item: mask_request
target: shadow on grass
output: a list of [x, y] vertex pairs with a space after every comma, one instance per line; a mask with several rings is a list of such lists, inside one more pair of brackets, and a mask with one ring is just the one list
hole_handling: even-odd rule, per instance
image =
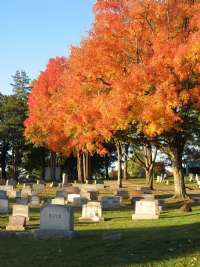
[[[39, 240], [20, 238], [4, 239], [0, 239], [0, 244], [1, 248], [0, 255], [0, 265], [17, 267], [25, 265], [31, 267], [36, 266], [38, 267], [47, 265], [52, 267], [63, 266], [75, 267], [79, 266], [84, 267], [98, 267], [102, 266], [107, 267], [123, 267], [132, 265], [136, 266], [140, 266], [139, 264], [143, 264], [142, 266], [151, 266], [151, 262], [161, 264], [155, 266], [164, 266], [159, 262], [175, 260], [181, 257], [186, 257], [193, 253], [197, 253], [200, 249], [200, 223], [194, 223], [184, 225], [165, 227], [158, 227], [123, 229], [118, 228], [113, 231], [105, 229], [99, 230], [83, 230], [79, 232], [79, 237], [71, 240]], [[103, 237], [110, 235], [112, 233], [113, 240], [103, 240]], [[121, 237], [115, 239], [115, 233], [121, 233]], [[183, 267], [188, 265], [179, 265]], [[174, 266], [172, 265], [163, 265], [166, 266]]]

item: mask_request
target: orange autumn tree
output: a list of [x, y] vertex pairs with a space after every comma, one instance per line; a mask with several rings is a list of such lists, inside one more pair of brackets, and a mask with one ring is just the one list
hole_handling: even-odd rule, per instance
[[54, 59], [50, 59], [45, 71], [40, 73], [38, 80], [34, 82], [34, 85], [28, 101], [29, 112], [29, 116], [25, 123], [25, 135], [31, 142], [35, 144], [44, 145], [48, 146], [51, 150], [56, 151], [62, 150], [65, 145], [66, 140], [64, 134], [62, 126], [61, 128], [62, 118], [58, 115], [59, 111], [55, 108], [55, 104], [57, 99], [61, 95], [59, 93], [62, 85], [61, 75], [67, 65], [65, 57], [58, 57]]
[[[117, 42], [121, 41], [121, 47], [122, 55], [126, 53], [129, 60], [125, 70], [125, 75], [120, 79], [116, 79], [112, 85], [113, 88], [110, 103], [113, 103], [108, 108], [110, 116], [118, 117], [118, 129], [123, 129], [130, 125], [135, 125], [140, 132], [150, 137], [159, 137], [161, 140], [160, 147], [167, 149], [172, 161], [175, 185], [175, 196], [182, 198], [186, 197], [182, 164], [182, 157], [185, 143], [199, 128], [198, 115], [199, 111], [200, 93], [199, 81], [200, 71], [199, 67], [200, 43], [200, 30], [199, 26], [200, 8], [198, 1], [177, 1], [173, 0], [163, 1], [106, 1], [102, 0], [97, 2], [99, 25], [106, 25], [108, 35], [115, 36]], [[121, 31], [113, 31], [113, 25], [109, 24], [110, 16], [112, 17], [114, 13], [124, 15], [124, 22], [125, 34], [122, 39]], [[127, 46], [125, 46], [125, 39]]]
[[[30, 116], [32, 122], [37, 120], [37, 124], [27, 124], [30, 130], [29, 137], [32, 130], [36, 133], [32, 140], [39, 135], [41, 140], [56, 150], [66, 154], [74, 149], [78, 151], [102, 152], [102, 143], [113, 138], [118, 142], [118, 133], [132, 129], [136, 132], [149, 138], [158, 138], [160, 147], [167, 149], [173, 164], [175, 183], [175, 197], [185, 197], [185, 189], [182, 168], [182, 157], [184, 146], [187, 140], [198, 128], [197, 118], [199, 110], [199, 7], [198, 1], [180, 1], [170, 0], [166, 1], [148, 0], [99, 0], [94, 7], [95, 15], [95, 21], [90, 34], [81, 44], [79, 48], [73, 48], [70, 56], [67, 61], [67, 65], [59, 76], [59, 90], [55, 90], [50, 97], [43, 97], [49, 116], [41, 117], [45, 111], [42, 106], [42, 99], [35, 98], [35, 106], [41, 116], [37, 117]], [[57, 88], [56, 81], [53, 89]], [[29, 108], [33, 110], [34, 104]], [[35, 113], [30, 110], [30, 115]]]

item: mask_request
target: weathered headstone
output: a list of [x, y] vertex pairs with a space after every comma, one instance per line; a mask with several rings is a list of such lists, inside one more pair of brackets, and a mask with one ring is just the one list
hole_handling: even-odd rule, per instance
[[68, 177], [66, 173], [63, 173], [62, 176], [62, 184], [65, 185], [68, 183]]
[[63, 191], [67, 192], [69, 194], [79, 194], [80, 193], [80, 189], [78, 187], [72, 186], [67, 186], [63, 188]]
[[141, 191], [145, 194], [151, 194], [152, 192], [151, 188], [148, 186], [137, 186], [137, 190]]
[[43, 184], [33, 184], [32, 186], [32, 190], [37, 193], [41, 193], [45, 188], [45, 185]]
[[103, 197], [101, 198], [102, 208], [105, 209], [109, 209], [107, 210], [112, 209], [110, 210], [115, 209], [121, 208], [120, 207], [121, 197], [117, 196], [106, 196], [108, 197]]
[[0, 199], [0, 212], [1, 214], [8, 213], [9, 209], [8, 208], [8, 199]]
[[68, 194], [66, 191], [57, 191], [56, 193], [56, 197], [62, 197], [67, 198]]
[[32, 189], [28, 187], [24, 188], [21, 190], [21, 197], [27, 197], [32, 195]]
[[40, 219], [40, 230], [36, 231], [36, 236], [40, 238], [57, 238], [72, 237], [74, 234], [74, 216], [73, 209], [71, 206], [63, 205], [47, 205], [41, 208]]
[[75, 198], [79, 198], [82, 196], [79, 194], [68, 194], [67, 198], [68, 202], [73, 203], [74, 199]]
[[57, 197], [53, 199], [52, 198], [51, 204], [56, 205], [65, 205], [66, 203], [66, 201], [64, 197]]
[[97, 201], [98, 199], [98, 195], [100, 194], [96, 191], [92, 191], [86, 192], [82, 191], [81, 194], [81, 196], [87, 198], [89, 200], [93, 201]]
[[6, 230], [9, 231], [22, 231], [26, 228], [24, 228], [26, 221], [25, 217], [24, 216], [20, 216], [16, 215], [18, 216], [9, 216], [9, 222], [7, 226], [6, 225]]
[[103, 220], [102, 214], [102, 210], [101, 203], [99, 202], [88, 202], [87, 204], [83, 205], [82, 210], [82, 216], [78, 219], [81, 221], [97, 222], [101, 222], [99, 221]]
[[71, 202], [71, 205], [76, 208], [80, 208], [81, 207], [88, 202], [87, 198], [83, 197], [74, 197], [73, 200], [73, 202]]
[[141, 201], [137, 201], [135, 207], [135, 214], [132, 215], [132, 218], [133, 220], [138, 219], [136, 220], [143, 219], [158, 219], [159, 217], [160, 212], [158, 204], [158, 201], [154, 200], [139, 200]]
[[16, 204], [24, 205], [28, 205], [28, 197], [21, 197], [23, 198], [20, 197], [18, 198], [16, 198]]
[[0, 199], [7, 199], [7, 192], [3, 190], [0, 190]]
[[123, 198], [121, 199], [128, 199], [129, 197], [129, 192], [125, 190], [117, 190], [115, 193], [116, 196], [119, 196]]
[[31, 196], [30, 205], [35, 206], [41, 205], [40, 204], [40, 200], [39, 196], [35, 195], [33, 195]]
[[14, 204], [13, 206], [13, 210], [12, 215], [15, 216], [24, 216], [28, 222], [29, 218], [29, 209], [28, 205]]

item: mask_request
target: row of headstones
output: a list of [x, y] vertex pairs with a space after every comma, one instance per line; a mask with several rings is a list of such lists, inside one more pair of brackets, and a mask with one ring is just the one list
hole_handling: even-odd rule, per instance
[[[61, 231], [60, 234], [68, 234], [72, 232], [74, 228], [74, 210], [72, 206], [68, 205], [61, 205], [49, 204], [41, 207], [40, 222], [40, 230], [36, 232], [39, 234], [45, 234], [45, 230], [50, 234]], [[135, 212], [132, 216], [132, 220], [139, 219], [158, 219], [161, 211], [157, 200], [140, 200], [136, 202]], [[29, 221], [29, 209], [28, 205], [19, 205], [15, 204], [13, 207], [13, 211], [12, 216], [9, 216], [9, 222], [7, 226], [6, 225], [6, 230], [13, 231], [23, 231], [27, 221]], [[102, 212], [102, 204], [99, 202], [89, 202], [83, 205], [82, 210], [82, 215], [79, 219], [79, 221], [95, 222], [99, 222], [104, 220]], [[48, 232], [52, 231], [51, 233]]]

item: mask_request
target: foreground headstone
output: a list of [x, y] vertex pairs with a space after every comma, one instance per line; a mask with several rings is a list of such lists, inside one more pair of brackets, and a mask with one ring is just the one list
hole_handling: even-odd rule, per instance
[[70, 237], [74, 236], [74, 216], [73, 209], [71, 206], [63, 205], [53, 205], [49, 204], [41, 208], [40, 219], [40, 229], [35, 232], [36, 236], [36, 237], [43, 238], [59, 238]]
[[88, 202], [87, 204], [83, 205], [82, 210], [82, 215], [79, 219], [79, 221], [84, 221], [95, 222], [99, 222], [103, 220], [102, 214], [102, 210], [101, 203], [99, 202]]
[[21, 216], [25, 217], [28, 222], [29, 218], [29, 209], [28, 205], [26, 205], [14, 204], [13, 207], [13, 211], [12, 215], [15, 216]]
[[160, 214], [160, 210], [158, 205], [158, 201], [154, 200], [139, 200], [141, 201], [136, 201], [135, 210], [135, 214], [132, 215], [132, 219], [134, 220], [147, 219], [158, 219]]
[[25, 230], [24, 226], [25, 228], [26, 218], [23, 216], [9, 216], [9, 222], [7, 226], [6, 225], [6, 230], [9, 231], [21, 231]]
[[107, 210], [112, 209], [110, 210], [115, 209], [121, 208], [120, 207], [121, 197], [117, 196], [110, 196], [106, 197], [102, 197], [101, 200], [102, 208], [105, 209], [109, 209]]

